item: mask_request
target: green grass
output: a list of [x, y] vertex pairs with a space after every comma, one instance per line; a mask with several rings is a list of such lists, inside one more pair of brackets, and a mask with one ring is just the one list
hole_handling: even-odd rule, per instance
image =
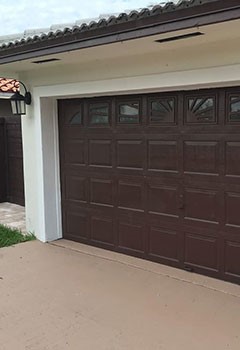
[[36, 238], [33, 233], [25, 234], [24, 234], [20, 231], [19, 230], [10, 228], [6, 226], [0, 224], [0, 248], [9, 246], [24, 242], [29, 241], [35, 240]]

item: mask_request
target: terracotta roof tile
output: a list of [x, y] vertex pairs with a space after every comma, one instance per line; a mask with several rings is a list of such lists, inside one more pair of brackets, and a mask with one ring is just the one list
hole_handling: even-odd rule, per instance
[[58, 38], [63, 38], [69, 36], [74, 36], [77, 34], [93, 30], [104, 27], [111, 27], [126, 22], [141, 20], [147, 17], [151, 17], [167, 13], [201, 5], [208, 3], [220, 1], [218, 0], [179, 0], [177, 3], [172, 1], [167, 1], [163, 4], [148, 7], [137, 10], [127, 11], [123, 13], [112, 15], [110, 14], [103, 17], [99, 16], [98, 18], [78, 21], [75, 23], [70, 24], [54, 25], [49, 28], [44, 28], [37, 30], [30, 31], [28, 30], [21, 34], [12, 35], [3, 37], [0, 37], [0, 49], [1, 51], [14, 48], [25, 45], [38, 43], [44, 41], [49, 41]]
[[13, 79], [4, 78], [0, 78], [0, 92], [7, 93], [13, 93], [17, 91], [19, 91], [19, 82], [17, 80]]

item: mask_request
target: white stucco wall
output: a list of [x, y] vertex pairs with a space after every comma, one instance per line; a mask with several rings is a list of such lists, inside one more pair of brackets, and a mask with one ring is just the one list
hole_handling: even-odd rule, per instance
[[[22, 117], [23, 135], [26, 211], [27, 229], [34, 232], [41, 241], [48, 241], [61, 238], [62, 234], [61, 227], [61, 203], [59, 168], [57, 109], [57, 98], [105, 95], [125, 94], [139, 92], [150, 92], [227, 86], [240, 85], [240, 49], [235, 45], [229, 46], [225, 41], [223, 45], [218, 44], [211, 46], [213, 50], [202, 50], [198, 48], [170, 51], [163, 53], [148, 53], [101, 60], [91, 58], [90, 61], [66, 65], [62, 64], [46, 68], [41, 68], [20, 73], [20, 78], [29, 88], [33, 95], [33, 103], [28, 109], [27, 116]], [[228, 50], [223, 54], [227, 46]]]

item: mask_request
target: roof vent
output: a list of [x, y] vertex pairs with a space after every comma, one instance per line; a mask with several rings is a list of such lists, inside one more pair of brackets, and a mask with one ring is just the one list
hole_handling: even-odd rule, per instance
[[165, 38], [157, 40], [156, 41], [156, 42], [161, 43], [169, 42], [174, 41], [186, 39], [190, 38], [204, 35], [204, 33], [200, 32], [194, 32], [192, 33], [191, 33], [175, 36]]
[[53, 58], [48, 58], [50, 59], [46, 59], [34, 61], [31, 63], [38, 64], [42, 64], [52, 62], [58, 61], [61, 59]]

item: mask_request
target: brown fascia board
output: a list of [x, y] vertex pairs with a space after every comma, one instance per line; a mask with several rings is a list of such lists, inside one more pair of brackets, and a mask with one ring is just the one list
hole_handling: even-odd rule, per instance
[[100, 26], [100, 22], [87, 26], [85, 30], [79, 27], [56, 32], [24, 40], [11, 44], [5, 48], [0, 48], [0, 64], [4, 64], [49, 55], [114, 43], [129, 40], [186, 29], [238, 19], [240, 18], [240, 4], [239, 0], [220, 0], [205, 2], [201, 4], [201, 0], [193, 0], [190, 2], [196, 2], [196, 6], [189, 6], [182, 8], [177, 8], [169, 12], [164, 12], [154, 15], [147, 15], [133, 20], [125, 19], [124, 22], [116, 24], [108, 24], [103, 27]]

